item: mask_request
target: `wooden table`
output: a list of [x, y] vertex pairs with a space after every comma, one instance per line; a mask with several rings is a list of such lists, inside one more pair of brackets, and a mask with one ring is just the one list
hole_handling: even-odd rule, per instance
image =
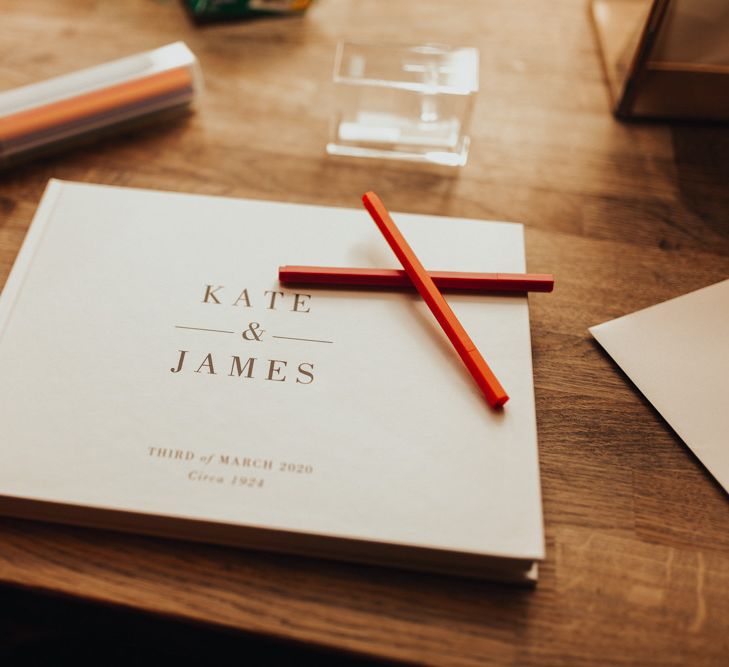
[[[247, 631], [405, 661], [461, 665], [725, 665], [729, 648], [729, 506], [727, 496], [586, 332], [589, 326], [718, 281], [729, 275], [729, 129], [717, 126], [617, 123], [612, 117], [585, 0], [461, 0], [457, 3], [433, 0], [319, 0], [305, 17], [195, 27], [177, 1], [35, 0], [4, 6], [0, 20], [0, 89], [9, 88], [181, 39], [199, 56], [208, 87], [196, 113], [181, 121], [126, 134], [0, 175], [0, 281], [5, 281], [48, 178], [328, 205], [357, 206], [359, 194], [372, 187], [396, 210], [525, 222], [529, 270], [557, 274], [556, 292], [530, 297], [547, 553], [535, 591], [484, 583], [11, 520], [0, 521], [0, 581]], [[336, 40], [351, 38], [474, 45], [481, 49], [481, 91], [476, 105], [470, 164], [450, 177], [411, 165], [329, 158], [323, 154], [332, 95], [328, 87]]]

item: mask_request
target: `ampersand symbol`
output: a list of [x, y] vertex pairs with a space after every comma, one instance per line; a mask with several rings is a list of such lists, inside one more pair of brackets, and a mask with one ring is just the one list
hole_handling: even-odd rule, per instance
[[248, 328], [242, 332], [243, 339], [250, 341], [261, 341], [263, 333], [266, 331], [260, 328], [260, 324], [256, 322], [250, 322]]

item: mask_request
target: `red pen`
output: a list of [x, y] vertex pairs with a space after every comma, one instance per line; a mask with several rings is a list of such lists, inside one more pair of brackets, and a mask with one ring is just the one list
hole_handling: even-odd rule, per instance
[[[415, 288], [406, 271], [399, 269], [299, 266], [286, 265], [279, 267], [279, 279], [282, 283], [295, 284], [312, 284], [353, 286], [404, 287]], [[514, 293], [515, 292], [551, 292], [554, 287], [554, 276], [550, 274], [525, 274], [440, 271], [428, 271], [429, 275], [439, 289], [454, 289], [474, 291]]]
[[391, 218], [383, 203], [375, 193], [370, 191], [364, 194], [362, 199], [365, 206], [415, 286], [432, 312], [486, 398], [491, 407], [496, 408], [502, 407], [509, 397], [491, 370], [425, 269]]

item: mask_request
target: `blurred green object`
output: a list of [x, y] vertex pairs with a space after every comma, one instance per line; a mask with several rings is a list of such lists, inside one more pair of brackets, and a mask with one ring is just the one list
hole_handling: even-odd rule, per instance
[[272, 14], [283, 14], [303, 12], [311, 5], [313, 0], [185, 0], [194, 18], [205, 19], [213, 19], [238, 18], [251, 15]]

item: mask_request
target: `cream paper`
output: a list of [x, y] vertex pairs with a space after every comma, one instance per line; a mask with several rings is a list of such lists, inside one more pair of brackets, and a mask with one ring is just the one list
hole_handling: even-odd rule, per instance
[[591, 328], [590, 332], [623, 370], [725, 489], [729, 491], [729, 358], [729, 279], [719, 283]]

